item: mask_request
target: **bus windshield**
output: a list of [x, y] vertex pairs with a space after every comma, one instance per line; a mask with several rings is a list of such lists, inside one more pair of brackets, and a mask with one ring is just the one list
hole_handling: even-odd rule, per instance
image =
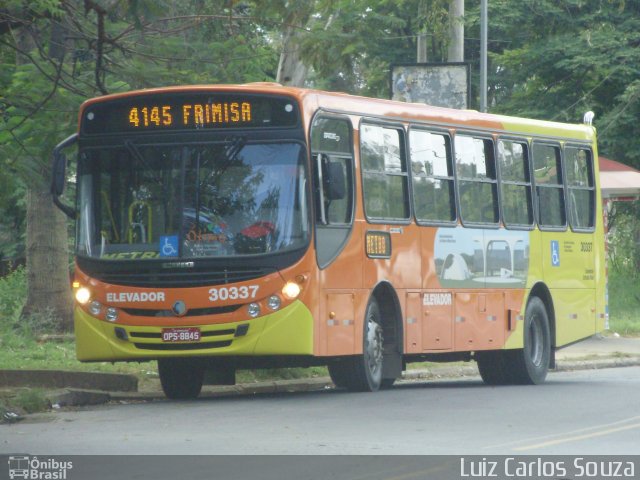
[[178, 145], [135, 145], [130, 143], [114, 148], [86, 149], [81, 151], [78, 166], [78, 196], [77, 253], [82, 256], [108, 260], [140, 260], [164, 258], [189, 258], [255, 255], [296, 249], [307, 245], [309, 227], [306, 197], [306, 177], [303, 146], [297, 143], [271, 143], [249, 144], [242, 136], [224, 142]]

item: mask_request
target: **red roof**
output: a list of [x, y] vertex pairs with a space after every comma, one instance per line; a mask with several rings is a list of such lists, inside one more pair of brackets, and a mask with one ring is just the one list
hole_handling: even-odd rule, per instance
[[640, 172], [632, 167], [628, 165], [600, 156], [599, 157], [599, 167], [601, 172], [614, 172], [625, 171]]
[[607, 198], [617, 200], [631, 200], [640, 197], [640, 171], [629, 166], [603, 157], [599, 157], [600, 165], [600, 170], [599, 174], [600, 180], [600, 185], [603, 198]]

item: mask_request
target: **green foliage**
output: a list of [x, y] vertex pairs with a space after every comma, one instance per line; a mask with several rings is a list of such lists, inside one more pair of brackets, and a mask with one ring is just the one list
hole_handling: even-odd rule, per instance
[[9, 261], [24, 257], [25, 227], [26, 218], [25, 213], [25, 188], [23, 182], [18, 178], [0, 174], [0, 260]]
[[638, 289], [638, 280], [637, 275], [633, 276], [628, 272], [612, 269], [609, 273], [608, 285], [609, 295], [610, 330], [624, 336], [635, 335], [640, 335], [640, 317], [637, 312], [640, 312], [640, 292]]
[[[3, 141], [0, 145], [0, 158], [11, 175], [5, 181], [18, 180], [28, 184], [49, 181], [48, 162], [53, 147], [75, 127], [75, 117], [72, 112], [76, 111], [82, 99], [68, 90], [52, 87], [48, 76], [56, 75], [53, 66], [44, 67], [44, 74], [33, 64], [15, 66], [10, 82], [4, 89], [5, 95], [6, 114], [0, 120], [0, 130], [4, 131]], [[46, 101], [46, 107], [41, 105]]]
[[634, 280], [636, 285], [640, 278], [640, 200], [630, 204], [620, 203], [617, 204], [615, 213], [611, 214], [609, 218], [609, 256], [612, 270], [620, 275]]
[[50, 408], [50, 403], [45, 395], [46, 392], [42, 389], [35, 388], [19, 389], [13, 399], [12, 403], [20, 407], [26, 413], [35, 413], [45, 411]]
[[[595, 123], [599, 131], [601, 153], [640, 168], [640, 152], [637, 141], [640, 135], [640, 127], [637, 122], [640, 106], [640, 3], [621, 0], [542, 0], [519, 2], [507, 0], [495, 0], [489, 3], [489, 107], [491, 111], [535, 118], [579, 123], [585, 111], [592, 110], [596, 114]], [[466, 37], [477, 38], [479, 30], [479, 15], [477, 5], [467, 9], [466, 20], [467, 28]], [[466, 58], [477, 64], [479, 47], [476, 41], [467, 43]]]
[[[27, 296], [27, 285], [25, 269], [20, 267], [8, 275], [0, 279], [0, 335], [5, 335], [5, 341], [16, 341], [21, 344], [23, 339], [33, 340], [44, 334], [56, 332], [57, 320], [52, 310], [45, 310], [25, 316], [20, 316]], [[16, 334], [20, 339], [12, 337]]]
[[12, 415], [19, 415], [47, 411], [50, 407], [50, 403], [46, 397], [46, 391], [35, 388], [21, 388], [16, 390], [10, 390], [0, 391], [0, 424], [3, 423], [3, 418], [5, 414]]
[[[448, 21], [448, 0], [304, 0], [220, 1], [212, 0], [134, 0], [123, 2], [96, 2], [107, 10], [105, 16], [76, 0], [5, 0], [0, 11], [0, 220], [0, 255], [11, 258], [22, 255], [24, 238], [25, 190], [48, 183], [51, 147], [76, 129], [79, 103], [97, 95], [158, 86], [182, 84], [240, 83], [275, 79], [284, 33], [292, 29], [300, 34], [303, 59], [313, 68], [308, 82], [316, 87], [388, 98], [390, 65], [416, 61], [416, 34], [426, 31], [429, 39], [429, 62], [446, 61]], [[579, 122], [585, 110], [595, 111], [601, 153], [640, 168], [640, 8], [640, 2], [624, 0], [525, 0], [492, 0], [489, 4], [489, 103], [491, 111], [546, 119]], [[619, 221], [614, 268], [637, 276], [638, 257], [627, 257], [631, 251], [631, 217]], [[479, 60], [479, 2], [466, 2], [465, 58], [472, 63], [472, 72], [477, 71]], [[59, 28], [64, 29], [66, 42], [51, 42]], [[477, 98], [477, 75], [472, 74], [473, 98]], [[104, 37], [98, 30], [99, 19], [104, 20]]]
[[640, 335], [640, 291], [638, 287], [640, 280], [640, 200], [633, 203], [617, 203], [615, 210], [609, 216], [609, 277], [608, 281], [610, 322], [610, 330], [623, 335]]
[[318, 13], [313, 16], [309, 26], [309, 32], [302, 44], [304, 57], [314, 68], [313, 82], [317, 87], [376, 97], [386, 98], [390, 97], [389, 82], [391, 64], [414, 63], [416, 58], [416, 34], [425, 30], [430, 40], [429, 62], [445, 61], [448, 25], [446, 0], [379, 0], [371, 2], [344, 1], [317, 2]]
[[5, 277], [0, 278], [0, 332], [5, 332], [9, 329], [15, 327], [26, 298], [26, 277], [24, 268], [20, 267]]

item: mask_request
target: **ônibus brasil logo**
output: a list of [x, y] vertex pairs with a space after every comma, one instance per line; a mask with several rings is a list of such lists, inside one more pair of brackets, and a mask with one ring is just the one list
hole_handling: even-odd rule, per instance
[[49, 458], [42, 460], [35, 456], [31, 457], [26, 455], [9, 456], [8, 462], [9, 476], [12, 480], [18, 478], [38, 480], [67, 480], [67, 471], [72, 469], [73, 465], [71, 461], [60, 461], [55, 459]]

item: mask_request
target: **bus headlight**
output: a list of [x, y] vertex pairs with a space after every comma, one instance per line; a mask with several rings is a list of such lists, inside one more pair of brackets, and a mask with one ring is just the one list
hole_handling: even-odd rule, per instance
[[113, 307], [109, 307], [106, 311], [105, 317], [108, 321], [112, 322], [116, 321], [118, 317], [118, 313], [117, 309]]
[[89, 306], [89, 310], [92, 315], [97, 316], [101, 313], [102, 307], [102, 306], [99, 302], [95, 300], [91, 302]]
[[301, 287], [297, 283], [289, 281], [283, 286], [282, 293], [285, 298], [289, 300], [293, 300], [297, 298], [301, 291]]
[[247, 308], [249, 315], [253, 318], [257, 317], [260, 313], [260, 308], [259, 304], [255, 303], [250, 303]]
[[275, 311], [279, 309], [281, 305], [281, 301], [279, 296], [275, 295], [271, 295], [268, 300], [267, 305], [270, 309]]
[[76, 300], [79, 304], [84, 305], [88, 303], [91, 297], [91, 293], [89, 289], [85, 287], [80, 287], [75, 293], [75, 298]]

